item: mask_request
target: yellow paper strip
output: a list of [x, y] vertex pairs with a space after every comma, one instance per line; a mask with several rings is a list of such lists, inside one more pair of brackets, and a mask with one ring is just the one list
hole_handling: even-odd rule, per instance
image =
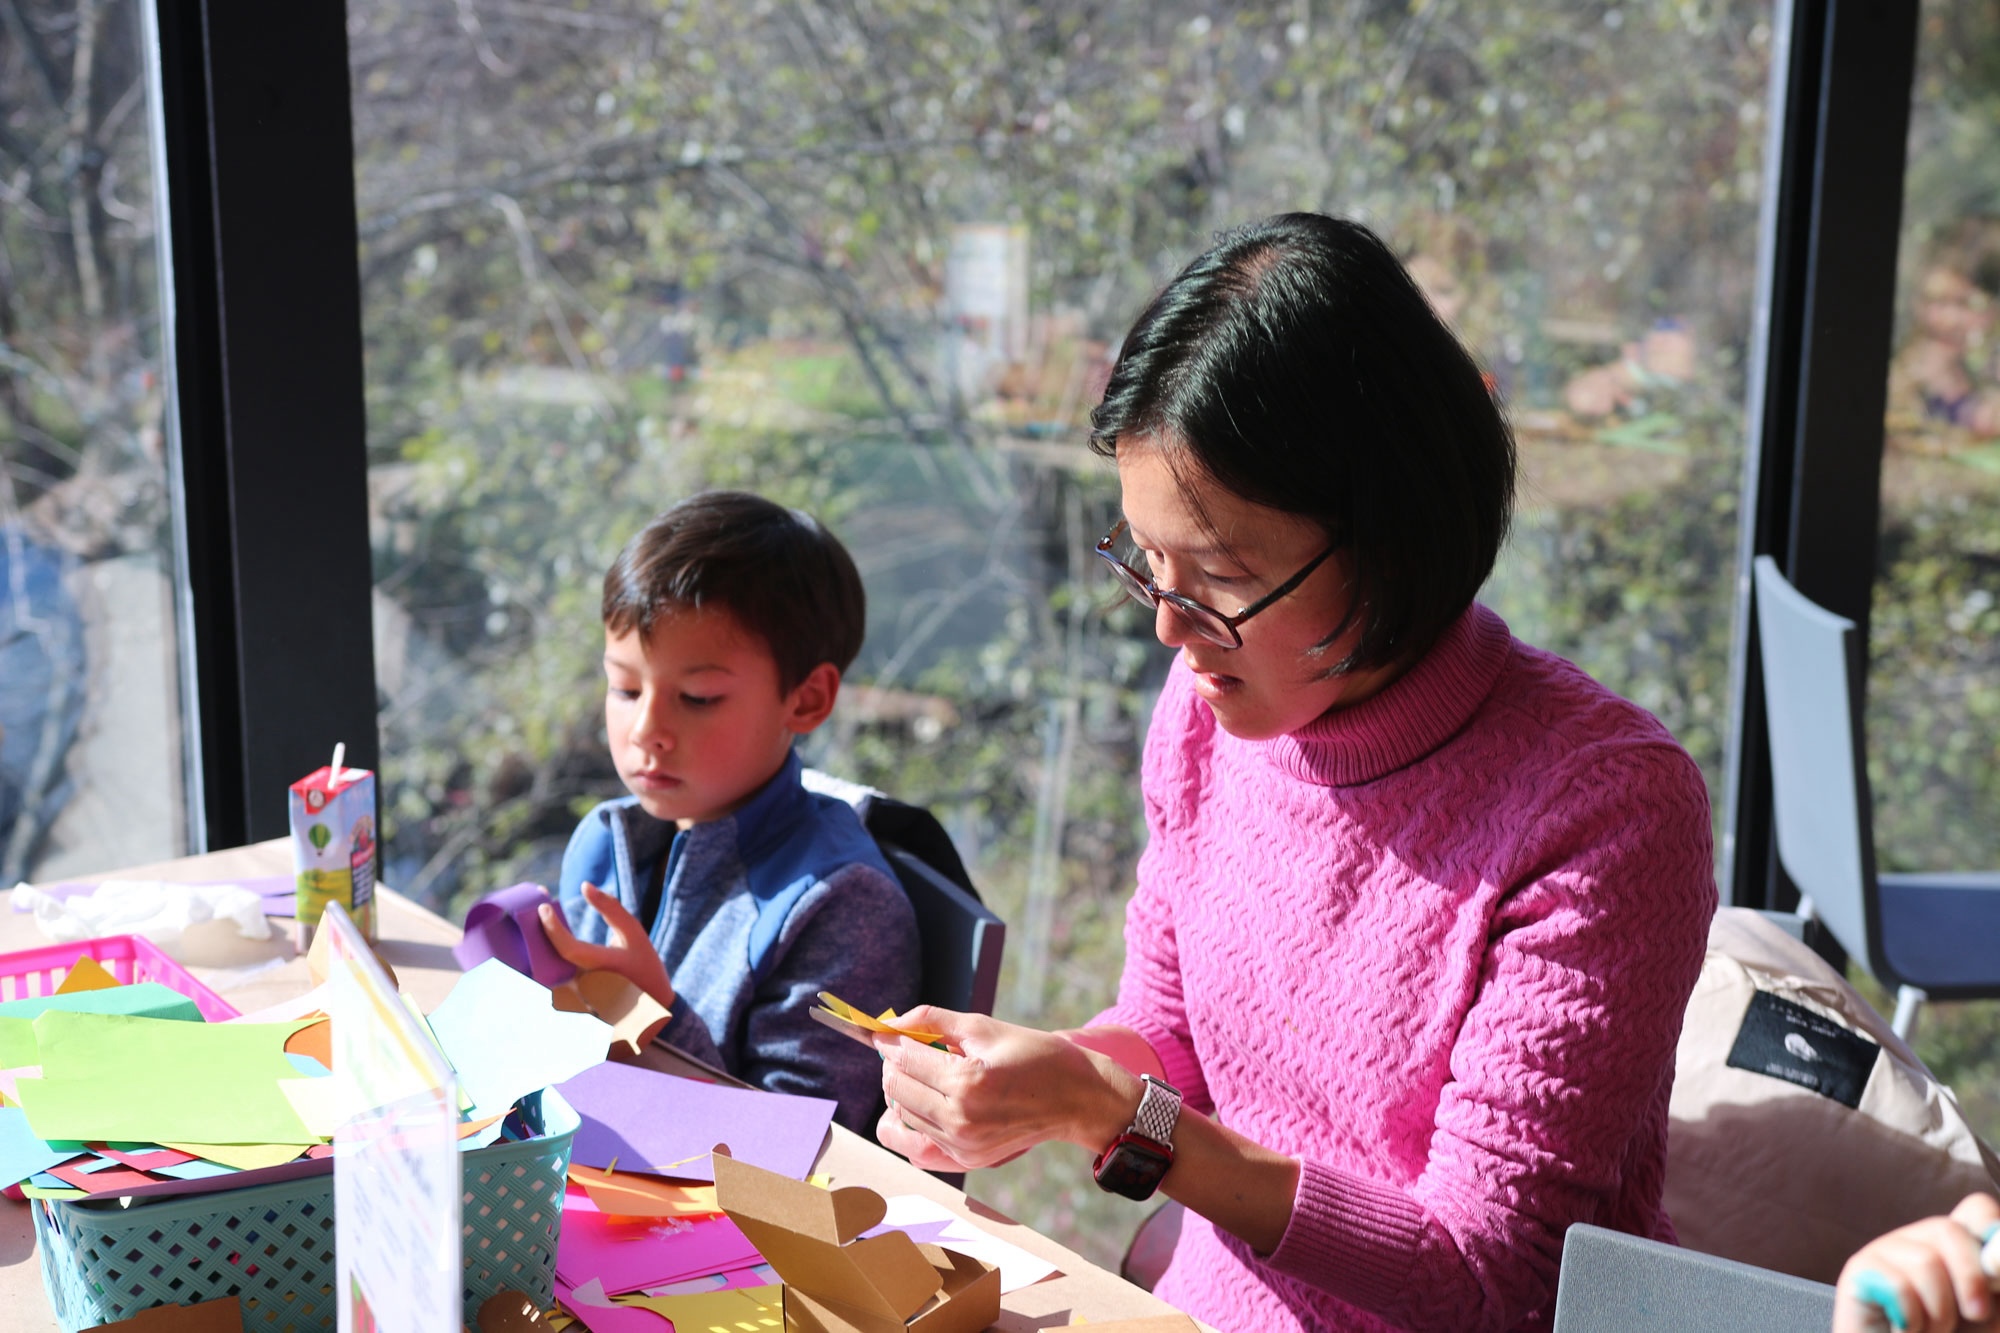
[[827, 992], [819, 992], [818, 996], [824, 1007], [840, 1018], [871, 1031], [887, 1034], [905, 1036], [923, 1043], [942, 1046], [944, 1040], [941, 1034], [896, 1025], [897, 1014], [893, 1008], [886, 1010], [879, 1017], [871, 1016]]
[[677, 1333], [752, 1333], [756, 1330], [783, 1328], [782, 1286], [773, 1285], [753, 1288], [738, 1288], [718, 1292], [663, 1296], [652, 1296], [636, 1293], [612, 1297], [615, 1304], [645, 1308], [672, 1321]]

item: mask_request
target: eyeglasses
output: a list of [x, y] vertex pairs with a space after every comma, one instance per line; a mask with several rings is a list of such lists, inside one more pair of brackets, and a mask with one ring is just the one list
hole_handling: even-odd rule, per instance
[[1171, 589], [1159, 588], [1150, 578], [1134, 569], [1114, 552], [1114, 545], [1129, 525], [1121, 519], [1094, 549], [1109, 565], [1124, 591], [1134, 600], [1151, 609], [1164, 602], [1171, 606], [1196, 634], [1221, 647], [1234, 650], [1243, 646], [1238, 627], [1300, 586], [1340, 545], [1332, 543], [1308, 564], [1256, 602], [1230, 616]]

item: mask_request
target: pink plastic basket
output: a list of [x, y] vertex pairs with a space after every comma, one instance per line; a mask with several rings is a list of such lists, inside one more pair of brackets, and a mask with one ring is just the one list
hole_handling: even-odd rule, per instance
[[0, 955], [0, 1002], [54, 994], [79, 956], [90, 956], [121, 983], [152, 982], [163, 984], [195, 1001], [205, 1021], [219, 1022], [239, 1016], [239, 1011], [148, 940], [140, 936], [118, 935], [62, 944], [57, 944]]

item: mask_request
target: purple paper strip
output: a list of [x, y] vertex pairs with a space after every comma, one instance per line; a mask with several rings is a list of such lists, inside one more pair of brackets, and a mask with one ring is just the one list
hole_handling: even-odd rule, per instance
[[467, 913], [464, 936], [452, 951], [463, 970], [469, 971], [492, 958], [550, 988], [574, 977], [577, 969], [556, 953], [539, 918], [540, 905], [554, 900], [543, 886], [525, 882], [499, 890], [478, 901]]
[[573, 1161], [588, 1166], [642, 1172], [700, 1181], [713, 1181], [710, 1152], [716, 1144], [728, 1144], [736, 1158], [799, 1180], [809, 1174], [827, 1136], [837, 1104], [831, 1100], [704, 1083], [618, 1062], [605, 1062], [557, 1087], [582, 1120], [573, 1140]]

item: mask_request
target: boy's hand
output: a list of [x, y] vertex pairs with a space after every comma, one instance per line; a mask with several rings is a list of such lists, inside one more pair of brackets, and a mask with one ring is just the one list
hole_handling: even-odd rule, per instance
[[541, 905], [539, 917], [556, 953], [580, 969], [613, 971], [627, 978], [665, 1007], [672, 1008], [676, 996], [664, 964], [653, 948], [647, 933], [634, 916], [616, 899], [587, 882], [581, 887], [585, 900], [604, 917], [611, 929], [611, 942], [603, 945], [588, 944], [576, 939], [559, 907], [551, 902]]

